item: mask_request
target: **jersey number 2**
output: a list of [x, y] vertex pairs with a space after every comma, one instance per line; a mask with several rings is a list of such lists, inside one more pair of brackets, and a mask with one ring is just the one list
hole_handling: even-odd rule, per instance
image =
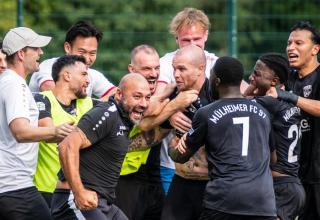
[[249, 133], [249, 117], [235, 117], [237, 118], [233, 118], [233, 124], [242, 124], [243, 128], [242, 137], [242, 156], [246, 156], [248, 155], [248, 151]]
[[293, 138], [293, 134], [295, 133], [295, 137], [292, 143], [290, 144], [288, 154], [288, 162], [291, 163], [297, 162], [298, 158], [297, 155], [294, 155], [294, 150], [297, 145], [298, 139], [301, 135], [301, 131], [298, 126], [299, 125], [293, 124], [295, 125], [291, 125], [288, 131], [288, 138]]

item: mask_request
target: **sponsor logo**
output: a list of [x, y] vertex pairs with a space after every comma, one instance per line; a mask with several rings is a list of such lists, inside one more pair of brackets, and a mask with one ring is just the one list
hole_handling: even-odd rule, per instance
[[303, 91], [304, 97], [309, 97], [310, 93], [311, 95], [312, 89], [312, 85], [308, 85], [304, 87], [303, 86]]
[[116, 112], [117, 110], [116, 106], [114, 105], [113, 105], [109, 107], [108, 110], [110, 112]]

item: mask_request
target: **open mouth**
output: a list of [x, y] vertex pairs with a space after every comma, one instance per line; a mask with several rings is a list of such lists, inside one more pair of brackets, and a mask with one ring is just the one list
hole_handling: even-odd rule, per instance
[[131, 114], [135, 120], [138, 120], [142, 118], [143, 116], [143, 112], [145, 111], [140, 110], [142, 111], [133, 110]]
[[299, 56], [298, 55], [293, 53], [289, 53], [288, 56], [288, 61], [291, 62], [297, 61], [297, 60]]

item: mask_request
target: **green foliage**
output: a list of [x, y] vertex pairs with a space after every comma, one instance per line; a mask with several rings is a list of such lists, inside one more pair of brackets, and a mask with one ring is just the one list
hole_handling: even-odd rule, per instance
[[[117, 83], [123, 74], [127, 73], [127, 66], [130, 60], [130, 50], [139, 44], [146, 43], [155, 47], [161, 56], [177, 48], [174, 37], [168, 33], [169, 22], [176, 13], [186, 7], [195, 7], [203, 10], [208, 16], [212, 25], [206, 46], [207, 50], [215, 53], [220, 56], [227, 54], [229, 44], [227, 40], [228, 32], [228, 0], [147, 0], [56, 0], [24, 0], [23, 14], [24, 18], [24, 25], [32, 28], [38, 32], [52, 36], [53, 40], [45, 49], [44, 58], [63, 55], [63, 44], [66, 30], [74, 23], [79, 20], [88, 20], [104, 32], [104, 38], [100, 45], [97, 60], [94, 67], [102, 71], [112, 82]], [[270, 51], [284, 53], [289, 29], [299, 19], [309, 20], [315, 24], [320, 24], [318, 12], [320, 0], [315, 0], [237, 0], [238, 56], [246, 68], [247, 75], [249, 74], [257, 57], [262, 53]], [[0, 35], [3, 36], [8, 30], [16, 25], [17, 1], [9, 0], [0, 0], [0, 12], [1, 16], [0, 25]]]

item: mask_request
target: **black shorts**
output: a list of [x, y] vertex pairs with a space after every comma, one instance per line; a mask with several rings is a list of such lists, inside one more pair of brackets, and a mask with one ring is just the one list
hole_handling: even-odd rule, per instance
[[212, 210], [205, 208], [202, 212], [200, 217], [199, 220], [276, 220], [277, 218], [273, 216], [256, 216], [238, 215], [230, 214], [214, 210]]
[[51, 206], [51, 212], [53, 219], [60, 220], [78, 220], [76, 219], [87, 220], [128, 220], [124, 213], [116, 206], [108, 203], [105, 199], [99, 198], [98, 204], [98, 208], [90, 210], [85, 210], [87, 211], [77, 209], [75, 204], [74, 199], [73, 193], [69, 190], [65, 189], [56, 189], [53, 195]]
[[151, 220], [159, 220], [163, 206], [165, 194], [162, 186], [161, 182], [152, 184], [143, 182], [139, 180], [132, 175], [122, 176], [119, 179], [118, 184], [116, 188], [116, 197], [115, 204], [127, 215], [129, 219], [140, 220], [144, 219]]
[[190, 180], [177, 176], [179, 175], [174, 175], [173, 179], [170, 186], [165, 202], [161, 217], [162, 220], [191, 220], [198, 219], [200, 215], [202, 209], [203, 197], [206, 185], [208, 181], [200, 180]]
[[291, 220], [296, 218], [301, 212], [304, 206], [305, 202], [305, 198], [306, 198], [304, 189], [299, 179], [295, 177], [289, 176], [283, 176], [279, 177], [273, 177], [276, 201], [277, 215], [282, 220]]
[[45, 201], [39, 192], [37, 191], [36, 187], [30, 187], [22, 189], [16, 190], [3, 193], [0, 194], [0, 219], [3, 220], [44, 220], [51, 219], [50, 212], [48, 207]]
[[299, 216], [299, 220], [316, 220], [320, 219], [320, 185], [319, 183], [309, 184], [304, 184], [306, 183], [303, 184], [306, 194], [306, 201], [305, 206], [300, 217]]

